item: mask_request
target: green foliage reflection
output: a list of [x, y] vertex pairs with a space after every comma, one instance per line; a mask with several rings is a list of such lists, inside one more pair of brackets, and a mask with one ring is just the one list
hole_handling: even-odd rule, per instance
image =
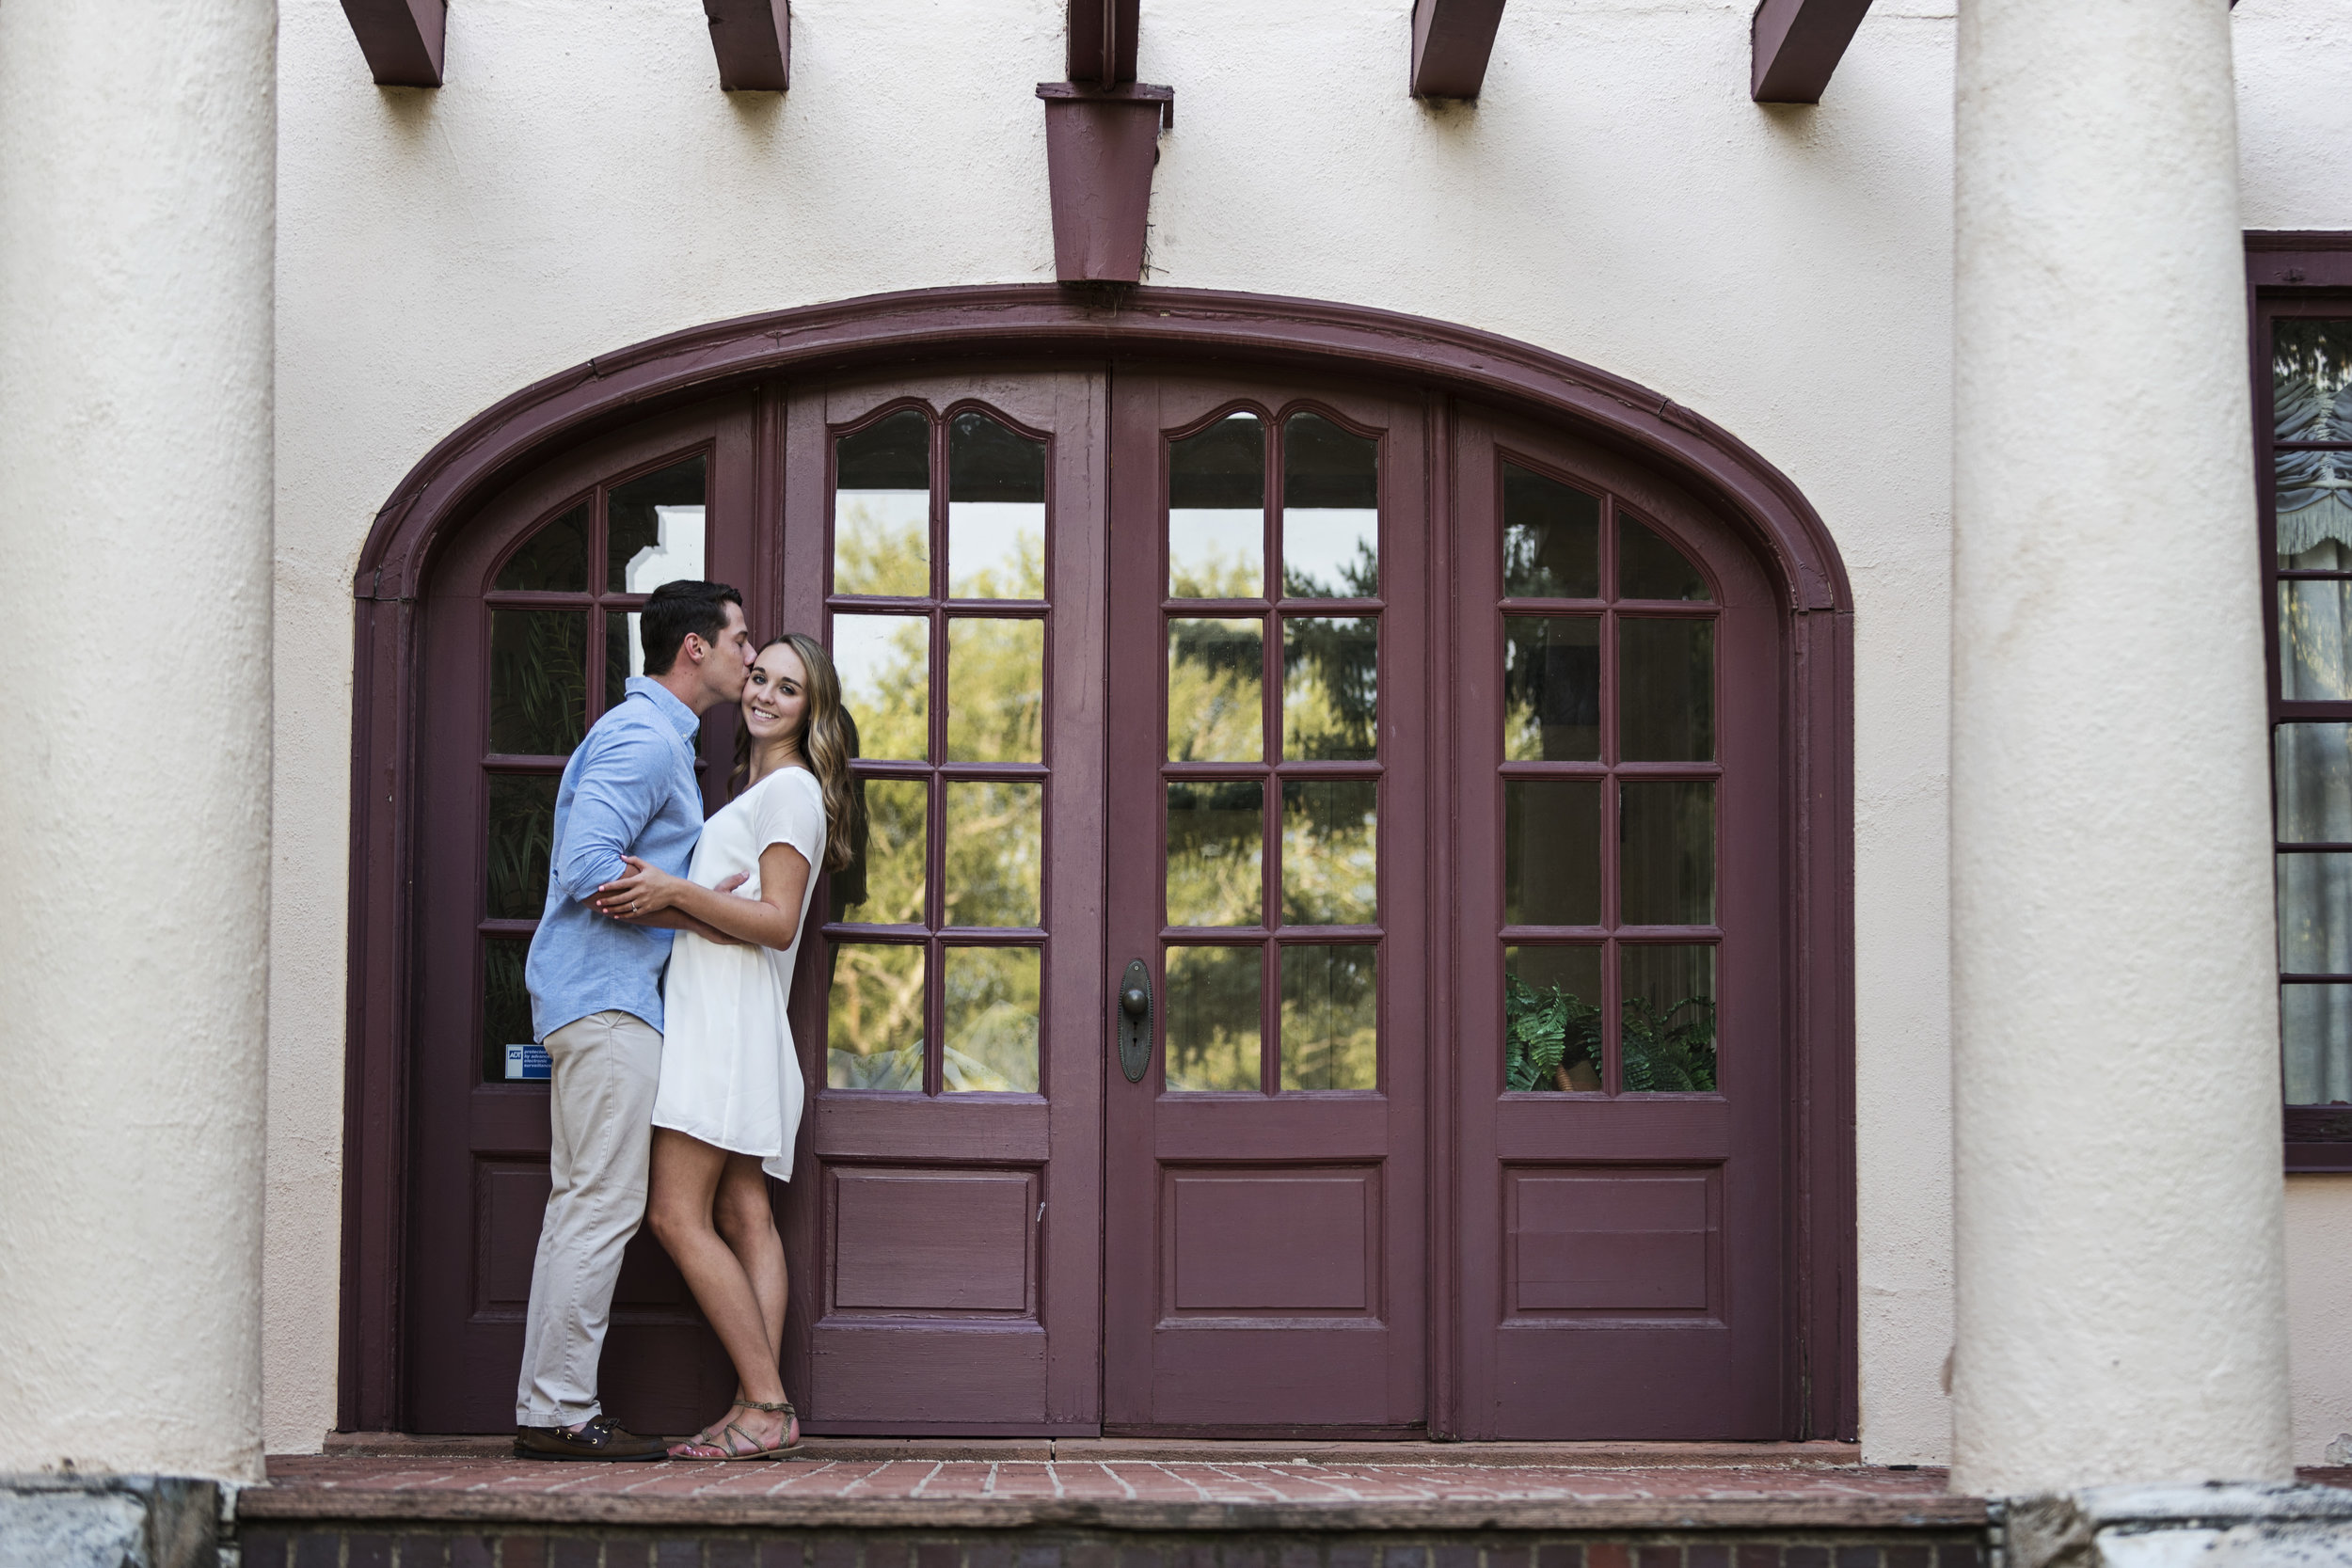
[[1174, 619], [1168, 622], [1168, 756], [1176, 761], [1257, 761], [1263, 755], [1263, 623], [1256, 619]]
[[836, 946], [827, 1012], [827, 1081], [829, 1087], [919, 1092], [923, 1086], [924, 951], [920, 946], [850, 943]]
[[1036, 1092], [1039, 1086], [1039, 1021], [1041, 998], [1041, 955], [1035, 947], [989, 948], [951, 947], [945, 950], [944, 1086], [950, 1092]]
[[944, 925], [955, 927], [1034, 927], [1041, 924], [1043, 785], [993, 781], [954, 781], [946, 784], [946, 838]]

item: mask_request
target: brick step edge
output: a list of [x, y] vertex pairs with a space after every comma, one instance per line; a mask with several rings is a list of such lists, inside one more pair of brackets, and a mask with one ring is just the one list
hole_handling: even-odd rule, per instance
[[[1311, 1440], [1222, 1440], [1076, 1437], [959, 1438], [811, 1435], [806, 1440], [806, 1458], [848, 1461], [952, 1460], [1011, 1462], [1286, 1462], [1300, 1457], [1322, 1463], [1615, 1468], [1708, 1467], [1859, 1468], [1863, 1462], [1859, 1444], [1821, 1440], [1788, 1442], [1685, 1441], [1465, 1442]], [[396, 1458], [511, 1458], [512, 1434], [418, 1434], [384, 1432], [326, 1433], [320, 1451], [332, 1456]]]
[[243, 1490], [236, 1502], [240, 1519], [361, 1522], [580, 1526], [709, 1529], [998, 1530], [1050, 1527], [1125, 1531], [1222, 1532], [1470, 1532], [1496, 1529], [1535, 1532], [1825, 1531], [1981, 1529], [1989, 1517], [1984, 1500], [1966, 1497], [1728, 1498], [1232, 1503], [1057, 1499], [794, 1497], [722, 1493], [602, 1495], [426, 1488], [397, 1491], [290, 1481]]
[[560, 1568], [600, 1562], [612, 1568], [1984, 1568], [1987, 1553], [1983, 1539], [1920, 1536], [1806, 1540], [1717, 1537], [1688, 1541], [1557, 1539], [1492, 1535], [1474, 1538], [1225, 1538], [1205, 1545], [1197, 1537], [967, 1536], [959, 1538], [702, 1533], [683, 1539], [648, 1532], [370, 1532], [289, 1524], [248, 1528], [240, 1533], [243, 1568], [306, 1568], [312, 1563], [391, 1564], [404, 1568]]

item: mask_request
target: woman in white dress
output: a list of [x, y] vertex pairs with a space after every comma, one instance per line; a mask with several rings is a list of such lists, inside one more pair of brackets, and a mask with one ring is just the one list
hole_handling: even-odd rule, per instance
[[[675, 936], [664, 984], [665, 1034], [655, 1111], [647, 1221], [683, 1275], [739, 1372], [738, 1400], [708, 1429], [668, 1450], [675, 1459], [718, 1460], [776, 1457], [800, 1446], [799, 1425], [778, 1370], [788, 1281], [765, 1178], [788, 1180], [804, 1087], [785, 1007], [818, 868], [841, 869], [856, 838], [857, 811], [837, 675], [820, 644], [795, 634], [761, 648], [745, 686], [735, 799], [707, 821], [685, 879], [629, 858], [629, 875], [599, 891], [598, 907], [620, 918], [640, 920], [673, 909], [728, 940], [714, 942], [685, 928]], [[717, 890], [739, 873], [746, 879], [725, 893]]]

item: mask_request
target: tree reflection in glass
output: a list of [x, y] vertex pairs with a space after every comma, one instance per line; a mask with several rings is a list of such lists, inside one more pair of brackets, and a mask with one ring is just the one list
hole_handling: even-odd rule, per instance
[[1264, 511], [1265, 439], [1263, 422], [1254, 413], [1235, 412], [1200, 433], [1169, 444], [1168, 538], [1168, 594], [1175, 598], [1259, 598], [1264, 592]]
[[1262, 947], [1171, 946], [1167, 949], [1164, 990], [1166, 1088], [1171, 1092], [1256, 1092], [1261, 1085]]
[[983, 413], [968, 410], [955, 415], [949, 427], [948, 592], [951, 597], [1038, 600], [1044, 597], [1045, 443], [1021, 436]]
[[1373, 617], [1331, 618], [1286, 617], [1283, 622], [1283, 755], [1290, 760], [1368, 760], [1375, 756], [1377, 737], [1378, 621]]
[[1037, 619], [958, 618], [947, 622], [947, 688], [946, 758], [949, 762], [1042, 762], [1044, 622]]
[[1506, 760], [1597, 760], [1599, 756], [1599, 622], [1596, 616], [1513, 617], [1504, 618], [1504, 756]]
[[947, 1092], [1036, 1092], [1039, 1087], [1039, 1027], [1041, 968], [1040, 948], [949, 946], [944, 950], [943, 1085]]
[[1281, 949], [1280, 1088], [1284, 1090], [1375, 1090], [1377, 1086], [1377, 949], [1370, 944], [1293, 945]]
[[877, 759], [927, 760], [930, 753], [929, 719], [929, 620], [923, 616], [835, 615], [831, 653], [842, 686], [842, 701], [856, 724], [862, 756]]
[[1249, 927], [1261, 924], [1263, 904], [1263, 785], [1254, 781], [1168, 784], [1167, 789], [1166, 924], [1177, 927]]
[[1042, 847], [1042, 784], [955, 780], [945, 783], [946, 850], [943, 924], [969, 927], [1032, 927], [1040, 925]]
[[920, 945], [836, 944], [827, 1008], [827, 1085], [836, 1089], [871, 1089], [919, 1092], [924, 1085], [924, 950]]
[[1287, 781], [1282, 784], [1282, 920], [1285, 925], [1372, 925], [1377, 922], [1377, 781]]
[[1168, 755], [1174, 761], [1258, 761], [1263, 754], [1263, 672], [1264, 623], [1257, 619], [1174, 619], [1168, 622]]
[[875, 925], [921, 925], [925, 916], [928, 784], [921, 780], [865, 778], [862, 783], [866, 811], [867, 838], [855, 901], [845, 901], [834, 918]]
[[1598, 543], [1600, 502], [1597, 497], [1507, 462], [1502, 465], [1503, 594], [1519, 598], [1597, 598], [1599, 594]]
[[1284, 423], [1282, 528], [1283, 594], [1293, 597], [1334, 598], [1373, 597], [1378, 594], [1377, 442], [1357, 436], [1319, 414], [1300, 411]]
[[909, 407], [835, 441], [833, 591], [837, 594], [920, 597], [930, 594], [930, 422], [922, 412]]

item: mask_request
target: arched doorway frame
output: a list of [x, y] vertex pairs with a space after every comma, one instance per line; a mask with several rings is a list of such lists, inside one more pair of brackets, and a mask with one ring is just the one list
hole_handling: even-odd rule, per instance
[[[1627, 379], [1507, 338], [1423, 318], [1342, 304], [1219, 292], [1145, 288], [1101, 295], [1047, 285], [1003, 285], [875, 295], [708, 324], [603, 355], [512, 394], [445, 437], [404, 478], [376, 517], [357, 569], [343, 1238], [339, 1425], [345, 1430], [392, 1429], [401, 1422], [400, 1261], [404, 1247], [417, 777], [420, 597], [437, 551], [505, 484], [568, 446], [667, 407], [784, 377], [899, 363], [981, 357], [1136, 356], [1284, 367], [1369, 376], [1424, 388], [1439, 423], [1451, 420], [1447, 398], [1467, 398], [1549, 422], [1657, 469], [1715, 510], [1748, 540], [1777, 586], [1784, 625], [1786, 949], [1791, 1300], [1803, 1436], [1852, 1438], [1857, 1428], [1853, 1122], [1851, 594], [1836, 545], [1819, 515], [1788, 478], [1725, 429]], [[1454, 1327], [1441, 1291], [1431, 1304], [1436, 1403], [1444, 1409]], [[757, 515], [781, 513], [783, 474], [762, 467]], [[1443, 1246], [1454, 1195], [1435, 1183], [1432, 1242]], [[1432, 493], [1448, 494], [1447, 442], [1432, 449]], [[1451, 1125], [1452, 1104], [1435, 1095], [1430, 1112], [1440, 1130]], [[1435, 1168], [1445, 1169], [1449, 1137], [1440, 1131]]]

